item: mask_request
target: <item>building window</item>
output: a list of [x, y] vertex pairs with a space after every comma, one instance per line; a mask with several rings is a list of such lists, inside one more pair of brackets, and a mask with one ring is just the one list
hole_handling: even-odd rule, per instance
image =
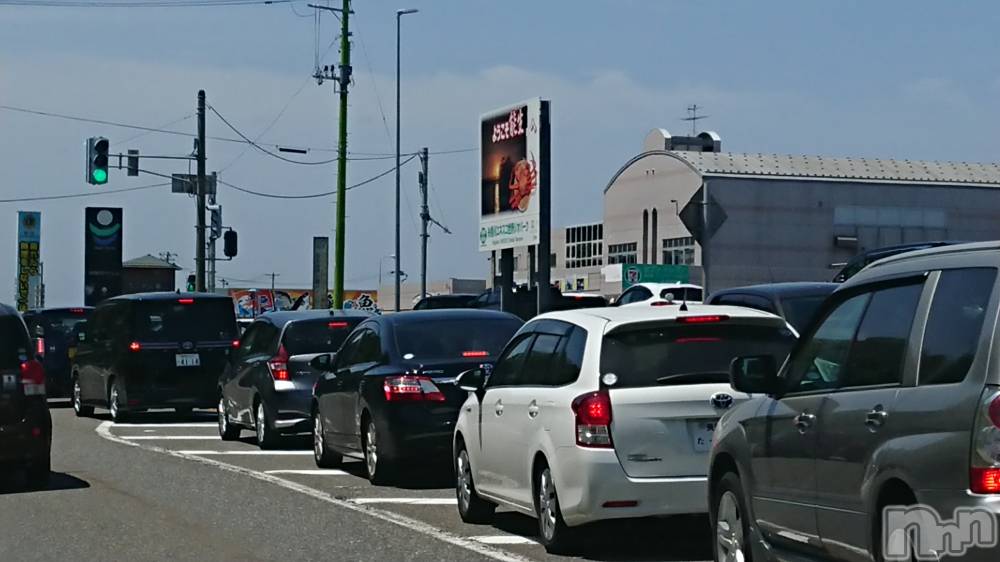
[[653, 264], [657, 264], [657, 251], [658, 213], [656, 207], [652, 211], [652, 224], [651, 247], [652, 245], [650, 256]]
[[557, 266], [557, 254], [555, 253], [551, 253], [550, 258], [550, 267], [552, 268], [556, 268]]
[[649, 225], [649, 215], [648, 210], [644, 210], [642, 216], [642, 263], [648, 263], [648, 247]]
[[694, 265], [695, 241], [693, 237], [680, 237], [680, 238], [662, 239], [663, 250], [662, 254], [663, 258], [663, 263], [669, 265]]
[[638, 243], [634, 242], [619, 244], [608, 244], [608, 264], [633, 264], [637, 263], [637, 255]]
[[566, 250], [566, 256], [565, 269], [592, 267], [603, 263], [603, 257], [600, 252], [604, 246], [600, 236], [603, 230], [602, 223], [592, 224], [565, 228]]

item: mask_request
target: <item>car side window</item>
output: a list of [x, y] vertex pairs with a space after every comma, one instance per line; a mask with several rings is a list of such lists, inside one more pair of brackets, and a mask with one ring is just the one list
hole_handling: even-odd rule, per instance
[[382, 357], [382, 353], [381, 340], [378, 333], [372, 327], [368, 327], [362, 333], [359, 339], [352, 363], [356, 364], [367, 363], [378, 363]]
[[634, 287], [626, 291], [619, 299], [620, 304], [629, 304], [646, 300], [652, 297], [652, 292], [644, 287]]
[[547, 384], [555, 353], [561, 339], [560, 335], [546, 334], [542, 333], [537, 335], [524, 361], [520, 377], [517, 377], [517, 384], [535, 386]]
[[746, 306], [741, 294], [725, 294], [713, 299], [711, 304], [723, 306]]
[[586, 345], [587, 333], [583, 328], [574, 326], [569, 333], [561, 338], [546, 379], [546, 384], [552, 386], [561, 386], [575, 382], [579, 376], [581, 369]]
[[745, 303], [743, 306], [753, 309], [774, 314], [776, 310], [773, 304], [769, 299], [755, 295], [745, 295]]
[[987, 307], [996, 281], [996, 268], [968, 268], [942, 271], [933, 298], [924, 334], [919, 370], [919, 385], [949, 384], [961, 382], [965, 379], [974, 360], [983, 326]]
[[790, 392], [812, 392], [833, 389], [839, 386], [845, 365], [855, 334], [871, 295], [870, 293], [865, 293], [850, 298], [836, 306], [823, 320], [815, 331], [797, 351], [791, 361], [787, 373], [788, 388]]
[[108, 309], [105, 305], [104, 307], [98, 307], [93, 314], [87, 334], [87, 341], [90, 343], [102, 343], [106, 338], [105, 334], [107, 321], [107, 313]]
[[251, 354], [257, 355], [274, 354], [277, 350], [277, 341], [280, 335], [279, 329], [268, 322], [261, 322], [257, 329], [257, 333], [251, 347]]
[[336, 358], [336, 368], [340, 369], [349, 367], [357, 362], [355, 359], [358, 355], [361, 340], [366, 330], [361, 329], [355, 331], [342, 346]]
[[872, 296], [851, 348], [846, 370], [841, 384], [842, 388], [897, 384], [902, 382], [902, 369], [914, 317], [923, 289], [923, 283], [888, 288], [877, 291]]
[[523, 365], [535, 336], [532, 332], [523, 335], [499, 357], [488, 380], [487, 387], [506, 386], [518, 384]]

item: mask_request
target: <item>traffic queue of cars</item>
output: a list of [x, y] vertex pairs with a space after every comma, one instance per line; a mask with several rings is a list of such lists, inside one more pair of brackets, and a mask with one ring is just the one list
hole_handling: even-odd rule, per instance
[[[948, 246], [889, 257], [871, 265], [842, 285], [790, 284], [727, 290], [695, 303], [696, 287], [646, 287], [649, 297], [608, 307], [549, 312], [527, 321], [491, 309], [432, 309], [377, 316], [354, 311], [305, 311], [268, 314], [256, 319], [238, 339], [231, 301], [214, 295], [166, 293], [118, 297], [101, 303], [82, 327], [70, 377], [75, 412], [86, 416], [97, 406], [108, 408], [116, 421], [144, 409], [217, 407], [220, 437], [229, 441], [252, 429], [261, 448], [275, 447], [287, 434], [311, 434], [316, 465], [333, 469], [349, 458], [363, 461], [368, 478], [376, 485], [393, 485], [408, 475], [400, 468], [419, 462], [453, 467], [458, 514], [465, 523], [488, 523], [498, 506], [537, 518], [539, 541], [553, 553], [571, 549], [582, 525], [601, 520], [707, 513], [713, 526], [715, 558], [720, 561], [793, 559], [884, 560], [883, 537], [900, 530], [884, 528], [882, 512], [888, 506], [930, 506], [947, 515], [959, 508], [1000, 515], [1000, 343], [998, 339], [1000, 243]], [[19, 456], [0, 446], [0, 463], [21, 465], [35, 484], [47, 477], [51, 422], [44, 404], [44, 377], [27, 330], [14, 311], [2, 308], [0, 325], [10, 346], [1, 357], [0, 422], [3, 440], [20, 439]], [[965, 559], [997, 560], [995, 548], [971, 552]]]

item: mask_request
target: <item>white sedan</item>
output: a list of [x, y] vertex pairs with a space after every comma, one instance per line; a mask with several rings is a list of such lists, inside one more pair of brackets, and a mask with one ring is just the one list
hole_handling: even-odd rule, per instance
[[619, 307], [628, 306], [648, 306], [654, 302], [675, 302], [679, 304], [684, 302], [697, 304], [703, 302], [704, 292], [702, 287], [694, 284], [680, 283], [640, 283], [631, 286], [626, 290], [615, 300], [614, 305]]
[[488, 522], [498, 504], [538, 518], [540, 541], [553, 553], [571, 545], [574, 527], [598, 520], [707, 512], [707, 459], [717, 418], [748, 396], [734, 392], [729, 383], [728, 370], [733, 357], [749, 354], [773, 354], [780, 363], [796, 339], [786, 322], [777, 316], [744, 308], [694, 305], [685, 311], [678, 307], [637, 307], [586, 309], [545, 314], [530, 321], [509, 342], [490, 373], [485, 367], [463, 372], [456, 384], [471, 393], [459, 412], [454, 445], [458, 510], [465, 522]]

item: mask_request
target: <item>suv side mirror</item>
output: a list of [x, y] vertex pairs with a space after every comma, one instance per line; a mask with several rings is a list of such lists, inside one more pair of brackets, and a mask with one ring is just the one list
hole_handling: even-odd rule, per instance
[[733, 360], [730, 369], [730, 384], [735, 390], [749, 394], [776, 394], [780, 389], [777, 364], [773, 356], [767, 355], [753, 356], [739, 357]]
[[470, 392], [478, 392], [484, 389], [486, 380], [486, 374], [483, 368], [476, 368], [462, 372], [456, 379], [456, 386], [465, 391]]
[[336, 354], [337, 353], [326, 353], [314, 357], [310, 362], [310, 367], [316, 370], [326, 372], [332, 371]]

